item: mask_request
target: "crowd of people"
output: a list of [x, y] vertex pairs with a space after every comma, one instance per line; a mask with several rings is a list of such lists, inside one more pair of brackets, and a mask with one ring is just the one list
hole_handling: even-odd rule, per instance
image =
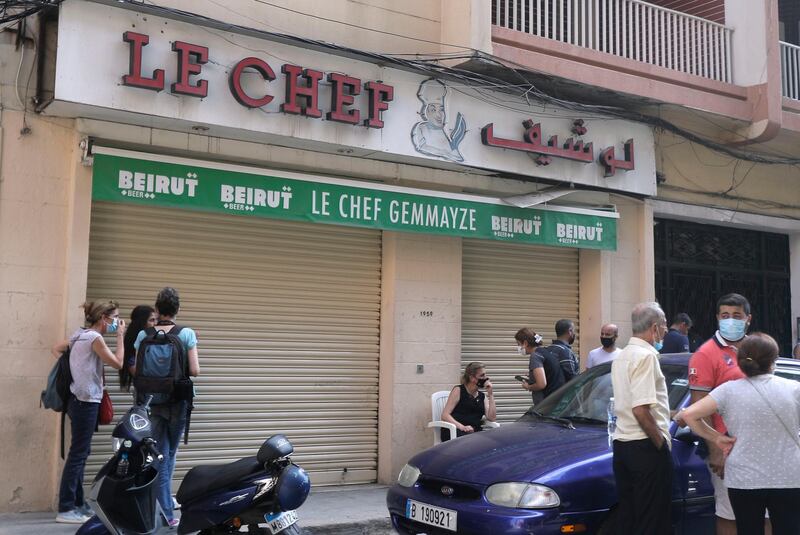
[[[619, 500], [616, 533], [628, 535], [666, 535], [672, 532], [671, 518], [673, 475], [671, 420], [688, 427], [700, 438], [713, 484], [717, 535], [800, 535], [800, 432], [800, 383], [773, 375], [780, 348], [774, 339], [765, 333], [748, 333], [752, 319], [750, 303], [740, 294], [727, 294], [717, 302], [717, 332], [691, 355], [688, 365], [689, 404], [677, 413], [670, 412], [668, 389], [659, 364], [659, 355], [690, 352], [689, 330], [693, 320], [685, 313], [676, 314], [670, 325], [658, 302], [638, 304], [631, 313], [632, 336], [622, 350], [616, 345], [620, 330], [613, 323], [601, 326], [600, 346], [589, 352], [587, 368], [610, 362], [616, 424], [613, 434], [613, 467]], [[529, 359], [529, 377], [518, 377], [536, 405], [579, 372], [579, 362], [571, 347], [575, 339], [574, 322], [559, 319], [553, 344], [545, 348], [542, 337], [529, 328], [520, 329], [514, 336], [519, 354]], [[483, 363], [477, 362], [467, 365], [460, 385], [452, 389], [441, 418], [457, 426], [457, 436], [482, 430], [482, 420], [495, 420], [496, 408], [492, 386]]]
[[[765, 333], [748, 333], [752, 318], [750, 303], [740, 294], [727, 294], [717, 302], [718, 331], [692, 354], [688, 364], [689, 404], [672, 417], [679, 426], [688, 426], [707, 446], [707, 462], [714, 489], [716, 535], [760, 535], [770, 530], [773, 535], [800, 535], [800, 510], [796, 507], [800, 490], [800, 383], [773, 375], [780, 349], [774, 339]], [[672, 482], [672, 464], [670, 427], [670, 409], [665, 380], [658, 363], [658, 347], [675, 330], [676, 347], [683, 347], [685, 331], [692, 320], [679, 315], [668, 330], [665, 314], [657, 302], [640, 304], [632, 312], [633, 338], [612, 362], [612, 382], [617, 422], [613, 438], [613, 467], [619, 496], [617, 533], [638, 535], [671, 534]]]
[[[770, 528], [773, 535], [800, 534], [800, 445], [800, 383], [773, 375], [779, 348], [774, 339], [765, 333], [748, 333], [752, 318], [749, 301], [739, 294], [728, 294], [717, 301], [718, 331], [692, 354], [688, 363], [689, 405], [671, 415], [667, 387], [658, 359], [660, 353], [687, 353], [690, 348], [688, 334], [693, 322], [686, 313], [677, 314], [669, 326], [658, 302], [638, 304], [631, 313], [632, 335], [624, 349], [617, 348], [619, 328], [607, 323], [600, 330], [600, 346], [588, 353], [587, 368], [610, 362], [616, 421], [613, 437], [613, 467], [618, 495], [617, 533], [651, 535], [671, 533], [672, 482], [673, 472], [669, 426], [672, 418], [704, 440], [714, 491], [717, 535], [760, 535]], [[67, 412], [70, 418], [71, 442], [60, 483], [57, 522], [83, 523], [91, 514], [83, 495], [84, 472], [105, 386], [104, 364], [120, 371], [120, 385], [128, 391], [142, 372], [142, 345], [158, 332], [173, 333], [185, 352], [187, 376], [200, 374], [196, 334], [192, 329], [175, 324], [181, 301], [176, 290], [168, 287], [160, 290], [153, 305], [139, 305], [132, 310], [129, 325], [121, 319], [116, 301], [88, 302], [83, 305], [85, 325], [51, 349], [56, 358], [69, 347], [72, 381]], [[528, 377], [518, 376], [522, 388], [531, 393], [534, 406], [579, 373], [579, 359], [572, 349], [575, 338], [575, 322], [564, 318], [555, 324], [556, 337], [548, 347], [533, 329], [523, 327], [514, 335], [518, 353], [528, 359]], [[454, 425], [456, 437], [481, 431], [486, 420], [495, 421], [497, 411], [492, 383], [482, 362], [467, 364], [458, 384], [451, 389], [440, 419]], [[171, 524], [175, 523], [170, 487], [178, 448], [191, 410], [185, 399], [167, 398], [151, 407], [153, 435], [165, 457], [159, 475], [159, 502]], [[115, 351], [110, 350], [103, 335], [116, 335]], [[442, 441], [454, 438], [443, 428]], [[140, 403], [143, 392], [134, 393]]]
[[[196, 376], [200, 373], [196, 333], [188, 327], [176, 326], [175, 320], [180, 308], [179, 294], [174, 288], [165, 287], [158, 293], [154, 305], [139, 305], [132, 310], [129, 324], [120, 318], [118, 303], [111, 301], [96, 301], [84, 303], [83, 308], [85, 324], [65, 340], [53, 346], [52, 351], [55, 358], [70, 348], [69, 362], [72, 378], [67, 413], [70, 419], [71, 441], [61, 478], [56, 522], [80, 524], [89, 519], [91, 511], [83, 495], [84, 471], [87, 459], [91, 452], [91, 441], [98, 424], [98, 415], [105, 385], [103, 370], [104, 363], [119, 371], [120, 385], [127, 391], [135, 384], [137, 373], [142, 373], [142, 355], [137, 353], [144, 340], [158, 332], [176, 332], [187, 358], [187, 375]], [[184, 432], [189, 408], [186, 401], [169, 398], [151, 405], [151, 420], [154, 436], [164, 457], [158, 480], [158, 500], [171, 526], [175, 524], [171, 484], [179, 442]], [[116, 334], [115, 351], [111, 351], [103, 337], [108, 334]], [[142, 393], [133, 393], [140, 398]]]

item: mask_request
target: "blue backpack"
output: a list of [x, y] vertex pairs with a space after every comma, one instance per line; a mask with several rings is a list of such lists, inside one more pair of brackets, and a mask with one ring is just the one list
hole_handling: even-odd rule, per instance
[[149, 395], [153, 395], [151, 406], [166, 404], [180, 400], [180, 392], [176, 392], [176, 385], [189, 380], [188, 369], [188, 360], [184, 346], [178, 336], [183, 327], [175, 325], [169, 332], [151, 327], [145, 329], [145, 337], [141, 340], [136, 357], [134, 384], [138, 403], [144, 403], [145, 397]]
[[151, 327], [145, 329], [145, 337], [141, 340], [136, 356], [134, 384], [138, 404], [143, 404], [147, 395], [152, 395], [151, 406], [164, 405], [183, 401], [187, 402], [186, 422], [184, 432], [184, 443], [187, 443], [193, 407], [194, 385], [189, 375], [188, 356], [183, 344], [178, 336], [183, 328], [175, 324], [169, 332]]

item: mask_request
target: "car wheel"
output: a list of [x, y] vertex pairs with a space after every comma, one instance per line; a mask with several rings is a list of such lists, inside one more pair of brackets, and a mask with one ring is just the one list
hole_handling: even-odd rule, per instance
[[618, 517], [616, 509], [612, 509], [609, 513], [606, 518], [603, 522], [597, 534], [598, 535], [617, 535], [617, 517]]

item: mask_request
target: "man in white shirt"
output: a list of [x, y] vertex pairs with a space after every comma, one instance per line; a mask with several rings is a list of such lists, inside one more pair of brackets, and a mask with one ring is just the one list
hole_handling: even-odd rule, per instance
[[589, 352], [587, 364], [586, 368], [588, 369], [600, 364], [612, 361], [618, 354], [620, 350], [616, 347], [616, 341], [618, 337], [618, 327], [614, 324], [609, 323], [602, 326], [600, 339], [601, 346]]
[[612, 362], [611, 373], [616, 420], [616, 429], [613, 435], [613, 468], [618, 494], [617, 524], [615, 532], [627, 535], [672, 535], [671, 512], [673, 470], [669, 435], [670, 416], [667, 386], [658, 359], [658, 351], [667, 332], [666, 318], [658, 302], [637, 304], [632, 313], [632, 336], [628, 344]]

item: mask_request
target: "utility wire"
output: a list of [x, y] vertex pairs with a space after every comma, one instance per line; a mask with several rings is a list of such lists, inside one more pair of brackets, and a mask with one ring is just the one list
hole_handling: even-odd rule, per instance
[[[466, 69], [439, 64], [436, 60], [437, 54], [425, 54], [423, 60], [370, 52], [285, 33], [272, 32], [230, 23], [194, 13], [156, 4], [148, 0], [148, 5], [136, 0], [119, 0], [120, 3], [143, 7], [156, 13], [176, 16], [225, 31], [275, 38], [370, 59], [380, 64], [394, 66], [435, 77], [457, 80], [469, 85], [487, 88], [513, 95], [529, 104], [531, 98], [577, 112], [597, 114], [637, 122], [678, 135], [689, 141], [740, 160], [771, 165], [800, 165], [800, 158], [766, 155], [727, 146], [659, 117], [616, 106], [591, 104], [562, 99], [537, 87], [524, 73], [540, 74], [526, 66], [474, 49], [365, 27], [296, 10], [262, 0], [256, 2], [304, 16], [328, 22], [412, 40], [457, 48], [471, 53], [470, 58], [493, 65], [504, 75], [517, 79], [519, 83], [511, 83], [505, 79]], [[58, 5], [63, 0], [43, 0], [38, 2], [5, 2], [13, 5], [34, 4], [39, 7], [30, 7], [22, 14], [12, 15], [18, 18], [29, 15], [49, 5]], [[493, 106], [504, 106], [483, 96], [483, 101]], [[441, 54], [441, 60], [452, 59], [452, 54]], [[0, 17], [0, 24], [6, 21]], [[0, 14], [5, 14], [6, 7]]]

